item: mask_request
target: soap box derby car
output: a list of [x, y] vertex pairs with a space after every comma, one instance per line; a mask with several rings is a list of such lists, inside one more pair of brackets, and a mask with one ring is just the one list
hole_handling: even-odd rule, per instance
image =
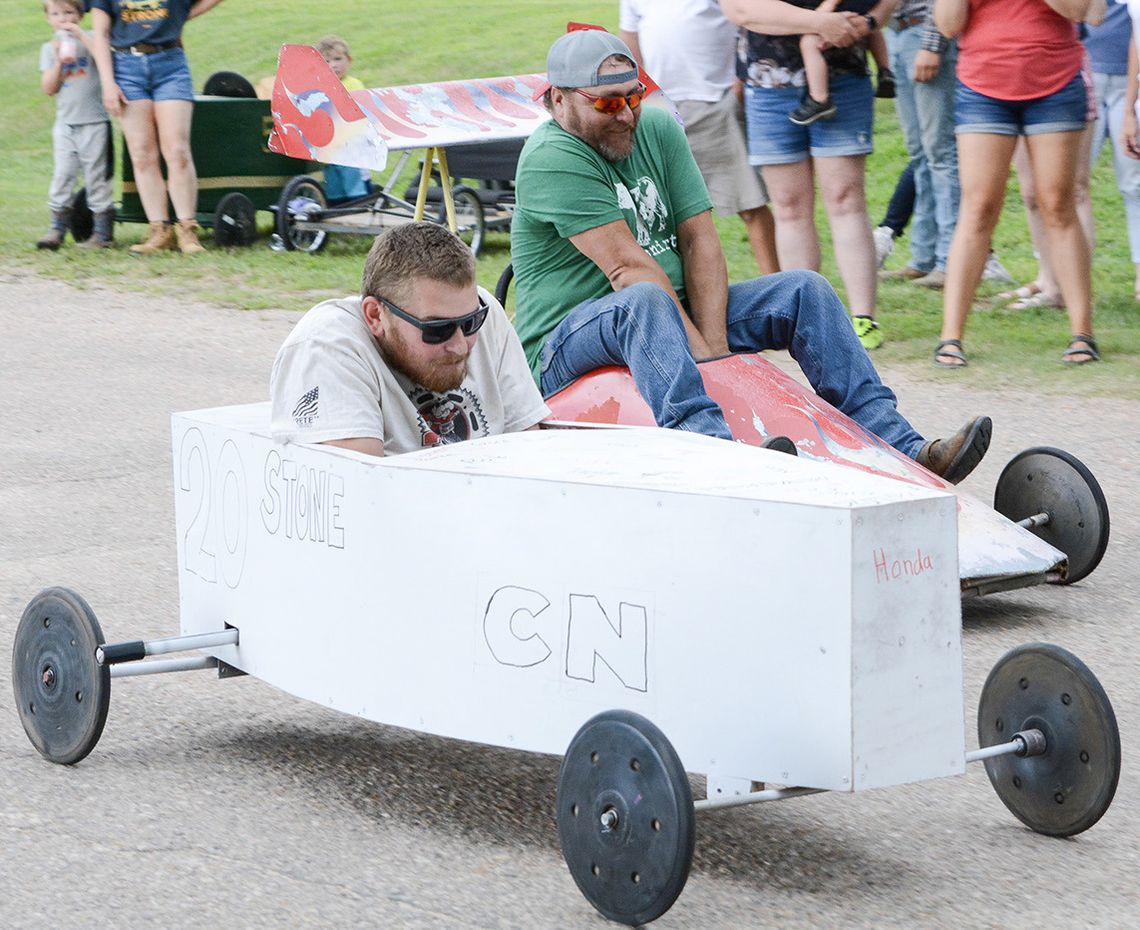
[[[248, 673], [297, 696], [373, 721], [499, 746], [563, 755], [555, 804], [563, 855], [583, 895], [607, 918], [633, 925], [651, 921], [671, 907], [687, 881], [698, 812], [825, 791], [852, 792], [960, 774], [968, 762], [983, 761], [995, 790], [1014, 815], [1040, 833], [1066, 837], [1094, 825], [1111, 803], [1120, 770], [1120, 740], [1111, 702], [1082, 661], [1056, 645], [1032, 644], [1013, 649], [994, 666], [980, 696], [977, 751], [964, 749], [958, 498], [937, 485], [685, 433], [649, 428], [548, 429], [443, 446], [380, 459], [333, 447], [277, 444], [268, 433], [268, 404], [176, 414], [172, 423], [181, 636], [107, 645], [94, 612], [76, 592], [50, 587], [29, 602], [17, 630], [13, 659], [14, 700], [31, 743], [51, 762], [76, 763], [96, 746], [108, 712], [111, 677], [215, 667], [222, 677]], [[693, 800], [687, 772], [707, 774], [707, 797]], [[441, 523], [457, 529], [443, 553]]]
[[[655, 428], [626, 370], [601, 369], [550, 399], [553, 429], [487, 438], [380, 459], [329, 446], [281, 445], [270, 437], [268, 404], [201, 410], [172, 418], [181, 636], [107, 645], [95, 614], [79, 594], [60, 587], [41, 591], [23, 611], [13, 651], [14, 702], [33, 746], [53, 763], [76, 764], [96, 746], [108, 715], [111, 678], [201, 668], [255, 676], [293, 695], [367, 719], [448, 737], [562, 756], [555, 807], [562, 851], [575, 883], [600, 914], [631, 926], [652, 921], [671, 907], [687, 882], [698, 812], [829, 791], [855, 792], [959, 774], [981, 760], [999, 797], [1017, 818], [1042, 835], [1070, 836], [1092, 827], [1111, 805], [1120, 773], [1121, 741], [1111, 702], [1090, 669], [1062, 647], [1037, 642], [1015, 648], [997, 662], [984, 684], [978, 707], [978, 750], [964, 748], [961, 596], [1086, 577], [1103, 555], [1110, 525], [1104, 496], [1088, 469], [1068, 453], [1040, 447], [1018, 455], [1001, 473], [992, 511], [888, 447], [758, 356], [733, 356], [701, 363], [706, 387], [725, 412], [738, 443]], [[319, 138], [342, 134], [375, 151], [375, 131], [333, 107]], [[789, 437], [796, 456], [756, 447], [775, 434]], [[707, 775], [706, 797], [693, 800], [688, 772]], [[455, 528], [444, 553], [439, 526]]]

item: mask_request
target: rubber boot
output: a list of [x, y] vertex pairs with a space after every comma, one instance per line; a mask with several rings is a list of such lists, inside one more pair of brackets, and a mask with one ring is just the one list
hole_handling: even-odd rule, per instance
[[174, 227], [174, 231], [177, 242], [177, 246], [183, 254], [194, 254], [201, 253], [206, 251], [199, 241], [198, 236], [199, 224], [193, 219], [180, 219]]
[[70, 225], [71, 209], [51, 210], [51, 225], [48, 233], [39, 239], [36, 244], [37, 249], [58, 250], [64, 240], [65, 235]]
[[109, 248], [113, 246], [113, 227], [115, 216], [115, 208], [111, 208], [107, 210], [98, 212], [93, 215], [94, 225], [92, 237], [79, 244], [79, 248], [92, 249]]
[[142, 242], [131, 246], [129, 250], [131, 254], [140, 255], [152, 254], [162, 250], [170, 250], [176, 247], [173, 228], [165, 222], [150, 222], [148, 238]]

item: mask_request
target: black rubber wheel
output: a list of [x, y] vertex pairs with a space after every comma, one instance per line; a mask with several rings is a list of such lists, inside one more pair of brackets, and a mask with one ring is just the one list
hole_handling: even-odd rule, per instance
[[215, 96], [252, 99], [257, 97], [253, 85], [245, 77], [238, 73], [230, 71], [220, 71], [214, 73], [206, 80], [202, 92], [204, 96]]
[[[456, 217], [456, 234], [469, 245], [474, 255], [478, 256], [485, 237], [485, 219], [483, 206], [475, 190], [465, 185], [457, 185], [452, 190], [452, 194]], [[441, 225], [447, 225], [446, 203], [441, 199], [436, 219]]]
[[1067, 555], [1068, 571], [1061, 583], [1071, 584], [1089, 575], [1099, 564], [1106, 550], [1110, 532], [1109, 510], [1103, 491], [1089, 469], [1071, 453], [1051, 447], [1035, 447], [1021, 452], [1009, 462], [999, 477], [995, 490], [994, 509], [1011, 520], [1018, 521], [1043, 512], [1049, 514], [1050, 523], [1030, 531]]
[[298, 230], [295, 225], [298, 219], [318, 219], [328, 204], [321, 184], [310, 176], [295, 176], [283, 188], [278, 202], [276, 219], [277, 233], [286, 251], [297, 250], [312, 253], [320, 251], [327, 243], [328, 233], [323, 230]]
[[75, 242], [85, 241], [93, 235], [94, 227], [93, 211], [88, 207], [86, 187], [82, 187], [76, 193], [72, 202], [69, 228]]
[[251, 199], [242, 192], [229, 192], [222, 197], [217, 206], [214, 217], [213, 237], [216, 243], [223, 246], [248, 246], [254, 241], [257, 232], [256, 219], [256, 209]]
[[562, 852], [574, 880], [587, 900], [608, 919], [633, 926], [650, 922], [666, 912], [681, 893], [690, 871], [695, 839], [695, 811], [688, 779], [674, 748], [655, 725], [631, 711], [615, 710], [598, 714], [579, 729], [563, 759], [559, 776], [556, 813]]
[[984, 747], [1008, 742], [1018, 730], [1038, 729], [1044, 734], [1047, 748], [1043, 755], [1021, 757], [1006, 755], [985, 760], [986, 771], [1000, 799], [1014, 815], [1033, 830], [1049, 836], [1066, 837], [1085, 831], [1101, 818], [1113, 800], [1120, 773], [1121, 755], [1119, 732], [1113, 708], [1102, 686], [1086, 665], [1073, 654], [1054, 644], [1034, 643], [1015, 647], [996, 663], [983, 686], [978, 713], [978, 744]]
[[74, 764], [89, 754], [101, 736], [108, 712], [110, 695], [110, 671], [96, 662], [95, 650], [105, 642], [99, 623], [85, 600], [75, 592], [60, 586], [41, 591], [27, 606], [18, 625], [13, 648], [12, 674], [15, 703], [23, 726], [31, 742], [44, 757], [59, 764]]

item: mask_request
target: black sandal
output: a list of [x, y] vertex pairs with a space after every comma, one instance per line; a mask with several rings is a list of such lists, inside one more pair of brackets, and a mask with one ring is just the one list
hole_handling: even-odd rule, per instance
[[[1067, 364], [1074, 365], [1086, 364], [1101, 359], [1096, 341], [1090, 334], [1074, 334], [1071, 339], [1068, 349], [1062, 354], [1062, 361]], [[1088, 356], [1084, 359], [1078, 362], [1074, 356]]]
[[[952, 368], [961, 368], [968, 366], [968, 359], [964, 351], [961, 340], [955, 339], [946, 339], [939, 342], [934, 351], [934, 364], [939, 367]], [[939, 361], [940, 356], [959, 360], [954, 362], [947, 362]], [[948, 346], [953, 348], [947, 349]]]

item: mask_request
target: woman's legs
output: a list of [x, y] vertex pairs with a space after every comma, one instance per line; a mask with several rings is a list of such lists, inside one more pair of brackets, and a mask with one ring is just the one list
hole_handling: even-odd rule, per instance
[[[940, 338], [960, 340], [988, 256], [992, 234], [1001, 213], [1010, 164], [1017, 136], [982, 133], [962, 133], [957, 136], [958, 143], [961, 198], [958, 220], [948, 258], [946, 283], [944, 293], [944, 319]], [[939, 357], [942, 362], [952, 365], [956, 361], [950, 357]]]
[[865, 155], [817, 157], [820, 193], [829, 217], [837, 265], [847, 293], [847, 304], [853, 316], [875, 316], [877, 288], [875, 253], [864, 189]]
[[158, 137], [155, 119], [155, 105], [150, 99], [131, 100], [125, 105], [121, 118], [122, 129], [130, 156], [138, 192], [146, 217], [150, 223], [164, 223], [168, 218], [166, 185], [161, 174]]
[[169, 197], [179, 220], [193, 220], [197, 212], [197, 178], [190, 147], [190, 132], [193, 103], [187, 100], [163, 100], [153, 104], [154, 120], [163, 158], [167, 164]]
[[[1014, 160], [1032, 241], [1039, 263], [1039, 272], [1031, 286], [1047, 298], [1059, 298], [1061, 290], [1052, 266], [1046, 241], [1047, 231], [1040, 209], [1036, 182], [1034, 176], [1032, 152], [1024, 136], [1015, 153]], [[1093, 141], [1092, 136], [1097, 124], [1093, 123], [1081, 135], [1075, 172], [1074, 198], [1078, 217], [1086, 238], [1090, 261], [1095, 242], [1095, 232], [1090, 193], [1091, 165]]]
[[1072, 335], [1092, 335], [1092, 298], [1090, 268], [1089, 240], [1079, 218], [1076, 201], [1076, 177], [1081, 148], [1088, 149], [1089, 141], [1086, 131], [1033, 134], [1027, 140], [1042, 221], [1046, 232], [1045, 243], [1051, 266], [1069, 313]]
[[811, 159], [798, 162], [763, 166], [762, 172], [776, 220], [776, 242], [780, 268], [784, 270], [803, 269], [818, 271], [820, 267], [820, 245], [814, 221], [814, 183]]

